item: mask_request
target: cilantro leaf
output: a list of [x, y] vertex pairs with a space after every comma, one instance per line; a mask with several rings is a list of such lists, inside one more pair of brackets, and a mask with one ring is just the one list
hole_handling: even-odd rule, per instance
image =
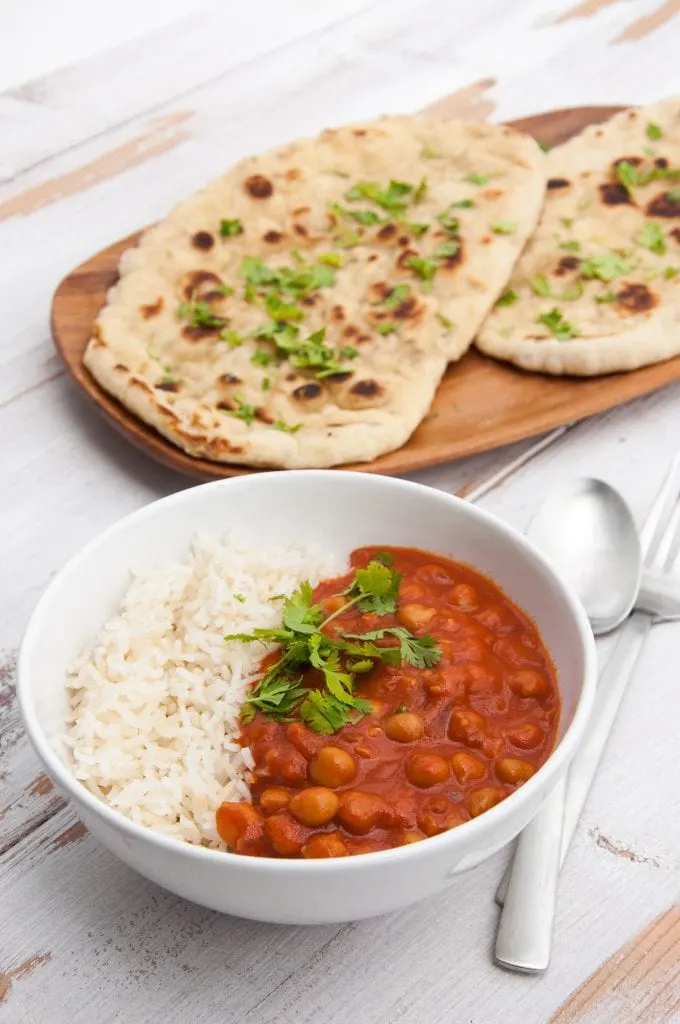
[[430, 635], [416, 636], [406, 629], [396, 626], [367, 632], [363, 634], [347, 634], [359, 640], [371, 640], [382, 639], [388, 636], [394, 636], [399, 642], [399, 651], [401, 660], [419, 668], [428, 668], [438, 663], [441, 657], [441, 650], [437, 645], [436, 639]]
[[349, 590], [350, 599], [358, 600], [359, 607], [364, 611], [372, 611], [382, 615], [395, 611], [400, 586], [403, 575], [377, 561], [372, 559], [365, 568], [356, 570], [354, 580]]
[[580, 274], [587, 279], [597, 278], [608, 283], [619, 276], [630, 272], [632, 268], [629, 262], [616, 252], [606, 251], [600, 254], [582, 260], [580, 266]]
[[460, 249], [460, 242], [454, 240], [440, 244], [435, 250], [433, 254], [436, 259], [447, 259], [456, 256]]
[[496, 302], [496, 306], [502, 307], [514, 304], [519, 298], [519, 294], [513, 289], [509, 289], [500, 296]]
[[435, 314], [437, 319], [444, 329], [447, 336], [454, 329], [455, 325], [450, 319], [443, 314], [439, 312]]
[[505, 235], [514, 233], [517, 229], [517, 222], [511, 221], [499, 221], [491, 224], [491, 228], [494, 233]]
[[489, 175], [473, 172], [471, 172], [464, 176], [464, 180], [469, 183], [474, 185], [481, 186], [488, 184], [490, 177]]
[[661, 127], [657, 124], [650, 122], [646, 126], [645, 133], [648, 139], [652, 141], [656, 141], [662, 138], [663, 134]]
[[277, 419], [272, 425], [273, 429], [283, 432], [292, 434], [296, 433], [303, 428], [303, 423], [289, 424], [285, 421], [281, 419]]
[[285, 601], [283, 606], [282, 619], [284, 627], [297, 633], [310, 634], [316, 632], [316, 628], [321, 622], [323, 618], [323, 609], [313, 603], [313, 589], [309, 581], [304, 581]]
[[325, 694], [317, 690], [310, 690], [301, 705], [299, 711], [301, 719], [315, 732], [325, 735], [331, 735], [345, 725], [352, 723], [363, 716], [371, 713], [372, 705], [367, 701], [360, 698], [353, 698], [352, 703], [348, 704], [338, 699], [333, 694]]
[[188, 319], [190, 327], [221, 328], [228, 324], [225, 318], [214, 313], [211, 307], [207, 302], [201, 301], [181, 303], [177, 310], [177, 317], [180, 319]]
[[359, 181], [345, 193], [345, 197], [351, 201], [367, 199], [392, 213], [403, 213], [407, 207], [406, 197], [410, 196], [414, 191], [414, 187], [408, 183], [391, 180], [387, 188], [383, 189], [377, 182], [367, 181]]
[[388, 308], [395, 308], [400, 305], [403, 301], [409, 297], [411, 290], [409, 284], [400, 284], [402, 285], [395, 286], [384, 301], [384, 305]]
[[220, 222], [220, 233], [221, 237], [226, 238], [234, 236], [243, 233], [244, 228], [241, 219], [222, 219]]
[[469, 209], [474, 207], [475, 203], [470, 199], [464, 199], [451, 203], [451, 207], [455, 209]]
[[658, 224], [652, 221], [647, 221], [640, 230], [635, 237], [635, 241], [653, 253], [659, 255], [664, 255], [667, 250], [666, 243], [663, 232]]
[[375, 328], [379, 334], [383, 335], [387, 335], [396, 332], [398, 327], [398, 323], [384, 321], [376, 325]]
[[435, 276], [438, 266], [434, 261], [428, 260], [416, 255], [410, 255], [404, 262], [406, 267], [414, 271], [416, 275], [425, 281], [429, 281]]
[[236, 408], [232, 410], [221, 410], [227, 412], [235, 417], [244, 421], [247, 426], [251, 426], [255, 418], [255, 410], [253, 406], [245, 402], [239, 397], [235, 396], [234, 401]]
[[579, 252], [581, 249], [581, 243], [575, 240], [571, 240], [559, 244], [559, 249], [569, 252]]
[[551, 293], [551, 289], [550, 284], [547, 278], [544, 274], [538, 274], [529, 280], [530, 285], [535, 294], [542, 297], [548, 297]]
[[318, 254], [317, 259], [320, 264], [327, 265], [336, 268], [341, 268], [344, 264], [344, 259], [342, 255], [338, 253], [331, 252], [327, 253]]
[[579, 331], [571, 324], [565, 320], [561, 311], [558, 307], [553, 307], [549, 312], [539, 315], [536, 322], [545, 326], [554, 336], [559, 341], [565, 341], [579, 336]]

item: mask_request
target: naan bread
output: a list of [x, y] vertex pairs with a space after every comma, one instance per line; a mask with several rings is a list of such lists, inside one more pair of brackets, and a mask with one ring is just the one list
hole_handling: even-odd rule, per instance
[[548, 154], [548, 196], [541, 220], [514, 272], [509, 289], [484, 324], [475, 343], [483, 352], [530, 370], [556, 374], [595, 375], [630, 370], [680, 354], [680, 100], [674, 98], [643, 109], [621, 112], [604, 125], [591, 127]]
[[119, 279], [98, 318], [84, 363], [102, 385], [132, 411], [190, 454], [221, 461], [271, 467], [319, 467], [370, 459], [403, 445], [426, 413], [448, 361], [461, 357], [507, 280], [517, 256], [539, 216], [545, 184], [544, 157], [535, 141], [506, 127], [397, 117], [361, 126], [340, 128], [245, 161], [179, 206], [122, 258]]

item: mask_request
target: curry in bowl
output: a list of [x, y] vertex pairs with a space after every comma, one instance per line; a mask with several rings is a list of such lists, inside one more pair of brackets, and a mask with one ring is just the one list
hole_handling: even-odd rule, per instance
[[[325, 577], [328, 559], [311, 558], [317, 585], [302, 576], [309, 552], [298, 552], [292, 564], [276, 567], [276, 552], [251, 552], [231, 542], [195, 548], [192, 566], [155, 569], [134, 582], [117, 616], [75, 666], [71, 676], [71, 727], [66, 739], [76, 776], [97, 795], [139, 823], [193, 842], [247, 855], [294, 858], [327, 858], [367, 853], [413, 843], [455, 827], [495, 806], [534, 774], [554, 746], [560, 707], [554, 666], [533, 622], [494, 582], [467, 566], [417, 548], [363, 547], [352, 552], [348, 573]], [[252, 626], [226, 633], [228, 624]]]

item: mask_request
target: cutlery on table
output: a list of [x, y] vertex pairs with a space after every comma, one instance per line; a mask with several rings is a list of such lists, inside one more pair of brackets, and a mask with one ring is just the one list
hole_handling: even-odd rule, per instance
[[[519, 838], [512, 865], [502, 881], [496, 898], [504, 904], [496, 940], [495, 957], [498, 964], [512, 970], [531, 973], [545, 971], [550, 961], [558, 876], [619, 707], [647, 634], [661, 612], [665, 618], [677, 618], [678, 588], [673, 591], [668, 579], [680, 545], [680, 457], [676, 457], [646, 522], [641, 538], [644, 555], [644, 598], [650, 597], [651, 610], [638, 609], [635, 595], [619, 593], [620, 609], [629, 602], [637, 607], [625, 624], [613, 653], [601, 674], [589, 725], [566, 778], [555, 789]], [[610, 506], [609, 515], [622, 534], [598, 553], [600, 571], [607, 563], [612, 572], [608, 582], [602, 577], [601, 584], [612, 586], [616, 550], [633, 565], [635, 546], [629, 546], [629, 532], [621, 517], [621, 507]], [[597, 595], [595, 562], [591, 571], [571, 565], [565, 574], [574, 582], [587, 609], [609, 607], [612, 621], [615, 617], [616, 594], [609, 603]], [[602, 511], [582, 509], [581, 529], [585, 523], [602, 525], [607, 518]], [[635, 575], [630, 567], [618, 569], [618, 585]], [[583, 486], [600, 482], [576, 481], [583, 507]], [[591, 500], [603, 499], [602, 490], [590, 488]], [[605, 619], [598, 618], [599, 632], [607, 631]], [[539, 531], [545, 528], [545, 519], [539, 519]], [[557, 550], [566, 553], [562, 538]], [[556, 551], [545, 550], [553, 559]], [[549, 538], [544, 534], [542, 547]], [[580, 537], [577, 546], [583, 548]]]

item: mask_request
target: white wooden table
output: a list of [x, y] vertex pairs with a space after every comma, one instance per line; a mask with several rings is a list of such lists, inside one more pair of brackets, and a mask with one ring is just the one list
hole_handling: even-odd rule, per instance
[[[225, 4], [115, 51], [0, 96], [0, 430], [2, 461], [0, 740], [0, 1021], [5, 1022], [271, 1024], [516, 1024], [653, 1024], [680, 1020], [679, 802], [677, 725], [680, 708], [680, 625], [655, 628], [620, 716], [563, 876], [553, 964], [544, 979], [501, 973], [489, 957], [498, 913], [491, 899], [506, 853], [459, 879], [442, 897], [390, 918], [307, 930], [254, 924], [213, 914], [166, 894], [121, 865], [91, 839], [45, 778], [23, 735], [13, 695], [15, 653], [32, 606], [50, 578], [73, 552], [115, 518], [189, 483], [130, 448], [74, 391], [50, 345], [48, 321], [49, 296], [61, 277], [88, 254], [164, 213], [172, 203], [246, 153], [344, 120], [423, 108], [448, 93], [461, 116], [503, 119], [564, 105], [646, 102], [680, 90], [680, 2], [674, 0], [479, 0], [333, 0], [262, 1], [258, 4]], [[679, 385], [553, 436], [417, 474], [419, 479], [454, 492], [497, 480], [478, 500], [521, 529], [546, 490], [569, 475], [600, 474], [624, 490], [637, 516], [643, 516], [680, 440]]]

